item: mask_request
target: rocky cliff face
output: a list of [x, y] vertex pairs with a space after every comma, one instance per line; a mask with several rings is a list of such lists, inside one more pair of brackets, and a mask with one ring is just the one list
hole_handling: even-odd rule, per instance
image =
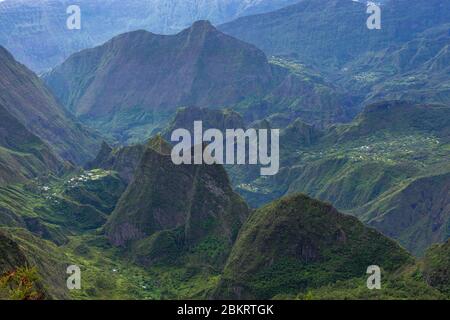
[[[136, 255], [142, 263], [149, 264], [176, 249], [181, 254], [198, 247], [212, 243], [224, 247], [219, 254], [222, 259], [226, 256], [234, 240], [241, 225], [248, 215], [248, 208], [244, 201], [231, 189], [226, 172], [221, 166], [193, 165], [174, 165], [170, 156], [171, 147], [158, 136], [149, 142], [137, 168], [133, 179], [119, 201], [106, 226], [107, 235], [113, 245], [120, 246], [135, 245]], [[168, 250], [165, 254], [164, 247]]]

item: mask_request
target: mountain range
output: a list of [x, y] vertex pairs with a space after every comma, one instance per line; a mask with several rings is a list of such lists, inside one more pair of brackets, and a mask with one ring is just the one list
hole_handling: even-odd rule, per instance
[[[444, 298], [448, 283], [440, 278], [447, 262], [435, 258], [439, 247], [432, 248], [423, 260], [417, 261], [394, 241], [371, 228], [365, 226], [354, 217], [340, 213], [330, 205], [300, 194], [292, 195], [251, 212], [240, 196], [233, 192], [224, 168], [220, 166], [206, 166], [185, 165], [175, 168], [168, 155], [172, 147], [158, 136], [148, 141], [131, 180], [125, 190], [113, 172], [102, 169], [95, 169], [48, 180], [38, 180], [22, 185], [11, 185], [2, 191], [2, 206], [19, 196], [29, 211], [16, 210], [17, 220], [24, 224], [2, 229], [5, 234], [1, 244], [9, 247], [0, 260], [3, 270], [29, 264], [37, 266], [42, 280], [35, 283], [37, 290], [45, 296], [60, 299], [68, 296], [61, 288], [61, 263], [81, 263], [86, 285], [73, 298], [109, 298], [113, 297], [164, 298], [289, 298], [307, 299], [324, 295], [323, 288], [329, 288], [325, 293], [363, 299], [417, 297], [417, 293], [404, 288], [420, 288], [422, 298]], [[389, 283], [389, 290], [380, 295], [359, 289], [365, 285], [365, 273], [367, 266], [375, 263], [382, 266], [384, 277]], [[105, 280], [104, 273], [112, 269], [117, 270]], [[40, 251], [29, 246], [35, 242], [39, 243]], [[335, 284], [346, 283], [345, 289]], [[173, 194], [186, 195], [174, 199]], [[21, 244], [22, 251], [18, 251], [17, 243]], [[399, 287], [399, 280], [407, 285]], [[13, 259], [22, 259], [20, 263]]]
[[0, 102], [5, 111], [26, 127], [25, 128], [48, 144], [58, 156], [65, 160], [70, 161], [76, 164], [81, 164], [91, 158], [93, 153], [97, 152], [99, 146], [97, 134], [81, 126], [75, 118], [59, 105], [51, 93], [37, 76], [23, 65], [17, 62], [9, 52], [0, 46], [0, 89], [1, 93]]
[[[330, 202], [339, 209], [357, 216], [363, 221], [374, 226], [379, 230], [396, 239], [415, 254], [421, 254], [438, 237], [442, 242], [448, 238], [448, 203], [446, 199], [448, 178], [449, 108], [444, 105], [423, 105], [401, 101], [392, 101], [369, 105], [349, 124], [336, 125], [323, 131], [311, 127], [298, 120], [287, 126], [280, 134], [281, 158], [281, 167], [279, 175], [267, 179], [255, 175], [256, 168], [233, 168], [229, 169], [234, 186], [254, 208], [284, 195], [297, 192], [302, 192], [324, 201]], [[271, 128], [270, 120], [265, 124]]]
[[[157, 33], [168, 34], [176, 33], [187, 27], [197, 20], [207, 19], [217, 23], [223, 23], [244, 15], [266, 12], [297, 2], [298, 0], [193, 0], [152, 0], [148, 1], [136, 0], [80, 0], [76, 1], [60, 0], [7, 0], [0, 3], [0, 44], [12, 52], [20, 62], [24, 63], [34, 71], [40, 73], [48, 71], [62, 62], [75, 52], [98, 45], [121, 33], [142, 29]], [[66, 9], [71, 5], [78, 5], [81, 10], [81, 30], [69, 30], [66, 26], [66, 22], [69, 16]]]
[[177, 108], [188, 106], [215, 108], [231, 108], [242, 112], [248, 121], [260, 119], [277, 111], [295, 115], [320, 126], [346, 121], [356, 112], [351, 98], [346, 98], [344, 92], [319, 78], [308, 75], [307, 71], [293, 71], [281, 61], [269, 61], [263, 52], [253, 46], [221, 33], [207, 21], [199, 21], [176, 35], [163, 36], [141, 31], [127, 33], [114, 38], [101, 46], [79, 52], [44, 76], [45, 82], [63, 105], [86, 125], [100, 129], [106, 135], [125, 143], [141, 142], [166, 124]]
[[313, 66], [326, 75], [328, 80], [345, 87], [359, 94], [366, 104], [385, 98], [392, 99], [405, 99], [410, 98], [416, 101], [448, 103], [448, 79], [445, 75], [448, 58], [448, 39], [450, 3], [439, 0], [427, 1], [423, 0], [415, 1], [401, 0], [387, 1], [381, 5], [382, 23], [380, 31], [367, 29], [365, 21], [370, 17], [366, 12], [366, 3], [357, 1], [319, 0], [317, 1], [302, 1], [297, 4], [272, 12], [240, 18], [236, 20], [219, 26], [220, 30], [237, 38], [255, 45], [269, 55], [284, 56], [301, 63]]
[[[275, 10], [294, 1], [230, 1], [148, 2], [165, 13], [155, 21], [138, 0], [105, 3], [105, 9], [96, 13], [118, 22], [114, 27], [97, 28], [96, 38], [89, 36], [92, 15], [100, 2], [79, 2], [86, 11], [86, 30], [61, 42], [64, 1], [49, 0], [38, 4], [4, 1], [0, 5], [11, 21], [26, 7], [30, 15], [6, 25], [37, 43], [15, 55], [34, 70], [47, 71], [39, 76], [15, 59], [8, 50], [0, 46], [0, 299], [449, 299], [450, 175], [450, 110], [448, 98], [448, 64], [449, 8], [445, 1], [382, 1], [382, 30], [366, 29], [366, 3], [356, 1], [306, 0]], [[193, 121], [203, 121], [204, 129], [280, 129], [280, 170], [276, 176], [259, 176], [259, 165], [175, 165], [171, 159], [170, 133], [179, 128], [193, 130]], [[82, 272], [82, 289], [69, 291], [66, 286], [66, 267], [77, 264]], [[382, 274], [382, 290], [367, 290], [368, 266], [378, 265]], [[202, 19], [188, 26], [199, 15], [207, 15], [215, 24], [249, 13], [257, 13], [216, 27]], [[170, 36], [133, 29], [152, 21]], [[42, 28], [26, 24], [30, 16], [42, 17]], [[13, 49], [12, 29], [0, 33]], [[47, 43], [39, 37], [56, 23]], [[23, 289], [16, 282], [25, 281], [31, 285]], [[182, 10], [183, 18], [175, 8], [196, 8]]]

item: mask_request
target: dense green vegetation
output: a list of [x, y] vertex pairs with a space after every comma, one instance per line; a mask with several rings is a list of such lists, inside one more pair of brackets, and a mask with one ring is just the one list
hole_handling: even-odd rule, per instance
[[[171, 256], [166, 244], [171, 245], [170, 232], [160, 233], [126, 248], [112, 246], [100, 228], [89, 231], [71, 231], [63, 245], [54, 245], [55, 240], [42, 240], [23, 228], [2, 228], [16, 243], [20, 243], [20, 248], [7, 259], [1, 257], [0, 262], [20, 258], [22, 262], [14, 262], [1, 270], [14, 271], [11, 266], [36, 266], [41, 280], [39, 285], [48, 298], [101, 299], [167, 299], [221, 297], [225, 293], [224, 287], [237, 282], [241, 293], [243, 297], [251, 297], [285, 299], [367, 299], [390, 298], [401, 299], [420, 298], [445, 299], [446, 290], [440, 287], [442, 276], [437, 274], [447, 271], [445, 255], [432, 250], [423, 263], [415, 264], [413, 258], [396, 244], [375, 231], [365, 227], [354, 218], [337, 213], [333, 208], [302, 195], [298, 195], [274, 203], [254, 213], [244, 226], [229, 258], [223, 276], [220, 265], [211, 263], [226, 250], [224, 244], [212, 237], [208, 237], [186, 251], [177, 247]], [[383, 267], [383, 290], [374, 292], [365, 287], [365, 268], [375, 262]], [[65, 287], [64, 265], [78, 264], [82, 271], [82, 290], [68, 291]], [[52, 186], [64, 193], [64, 181], [55, 181]], [[9, 240], [1, 239], [0, 245], [5, 245]], [[426, 283], [439, 284], [433, 289]], [[161, 260], [161, 254], [154, 250], [164, 250]]]
[[448, 43], [449, 39], [448, 27], [450, 7], [448, 2], [439, 0], [418, 0], [413, 2], [406, 0], [388, 1], [382, 5], [382, 26], [380, 30], [369, 30], [363, 22], [367, 21], [366, 2], [331, 0], [306, 0], [277, 11], [260, 15], [245, 17], [218, 27], [222, 31], [244, 41], [254, 44], [268, 55], [282, 56], [305, 65], [312, 66], [328, 80], [339, 86], [346, 88], [355, 96], [366, 103], [387, 99], [410, 99], [415, 101], [449, 103], [448, 63], [449, 57]]
[[428, 283], [439, 290], [448, 295], [450, 294], [450, 253], [450, 239], [446, 243], [439, 245], [438, 244], [433, 246], [427, 250], [423, 263], [423, 267], [425, 276]]
[[39, 279], [36, 267], [30, 268], [23, 267], [7, 273], [3, 275], [0, 279], [0, 299], [23, 300], [40, 300], [44, 298], [44, 294], [38, 291], [40, 291], [36, 284]]
[[[40, 80], [0, 46], [0, 299], [327, 299], [450, 299], [449, 279], [450, 261], [450, 141], [448, 4], [438, 0], [385, 2], [382, 31], [369, 31], [361, 21], [365, 21], [365, 4], [356, 1], [304, 0], [293, 6], [270, 14], [248, 17], [219, 28], [261, 46], [264, 51], [221, 32], [207, 21], [199, 21], [176, 35], [164, 36], [141, 30], [119, 35], [101, 46], [77, 53], [44, 77], [67, 111], [62, 108]], [[281, 168], [276, 176], [260, 176], [258, 166], [176, 165], [171, 161], [171, 145], [165, 141], [176, 128], [192, 129], [195, 120], [202, 120], [205, 128], [280, 128]], [[67, 290], [67, 267], [76, 264], [82, 269], [82, 290]], [[367, 266], [379, 265], [382, 273], [381, 290], [367, 289]], [[102, 139], [77, 123], [71, 113], [106, 136]]]
[[334, 126], [324, 131], [317, 130], [297, 121], [283, 130], [280, 139], [282, 168], [277, 176], [272, 178], [260, 177], [249, 173], [248, 169], [233, 168], [229, 169], [233, 182], [239, 191], [254, 208], [284, 195], [296, 192], [303, 192], [318, 199], [332, 203], [340, 210], [355, 215], [365, 222], [397, 240], [414, 254], [422, 255], [426, 248], [433, 243], [445, 241], [449, 234], [449, 221], [450, 213], [447, 208], [449, 184], [450, 158], [449, 146], [450, 108], [442, 105], [423, 105], [406, 102], [393, 101], [370, 105], [350, 124]]

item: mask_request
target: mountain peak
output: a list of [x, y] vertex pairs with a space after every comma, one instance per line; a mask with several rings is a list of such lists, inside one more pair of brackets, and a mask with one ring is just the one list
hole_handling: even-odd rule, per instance
[[178, 33], [178, 35], [182, 37], [193, 38], [197, 38], [204, 39], [205, 35], [222, 35], [224, 34], [213, 26], [211, 22], [207, 20], [199, 20], [195, 22], [190, 26]]
[[216, 31], [218, 30], [212, 25], [210, 21], [206, 20], [199, 20], [195, 22], [194, 22], [190, 28], [188, 29], [197, 30]]
[[[251, 45], [221, 33], [207, 21], [202, 20], [195, 23], [189, 28], [176, 35], [156, 35], [142, 31], [138, 31], [121, 35], [101, 46], [80, 52], [70, 58], [61, 66], [56, 68], [44, 78], [57, 97], [67, 108], [78, 116], [89, 117], [96, 120], [109, 118], [112, 112], [133, 112], [138, 109], [149, 117], [154, 112], [160, 114], [174, 111], [183, 106], [191, 106], [215, 108], [234, 105], [249, 97], [262, 97], [281, 81], [273, 74], [271, 66], [263, 52]], [[136, 126], [136, 122], [130, 118], [125, 126], [129, 128]], [[86, 86], [81, 90], [78, 79], [84, 79]], [[122, 130], [117, 136], [126, 137]], [[86, 66], [80, 70], [79, 65]], [[69, 76], [76, 73], [77, 77]]]

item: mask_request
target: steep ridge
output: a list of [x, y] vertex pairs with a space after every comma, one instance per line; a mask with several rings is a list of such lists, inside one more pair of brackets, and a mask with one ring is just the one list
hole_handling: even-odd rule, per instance
[[390, 101], [368, 106], [351, 124], [339, 125], [324, 131], [311, 131], [304, 128], [295, 134], [304, 133], [306, 139], [292, 139], [290, 133], [294, 129], [289, 126], [280, 135], [281, 169], [277, 176], [266, 179], [244, 175], [236, 177], [233, 181], [238, 190], [254, 208], [285, 195], [298, 192], [302, 192], [320, 200], [329, 202], [342, 211], [354, 214], [397, 240], [415, 254], [420, 255], [433, 242], [446, 240], [448, 236], [446, 227], [448, 223], [446, 182], [449, 169], [449, 154], [448, 150], [450, 109], [444, 105], [415, 104], [410, 102]]
[[27, 264], [25, 256], [21, 253], [19, 248], [17, 244], [10, 239], [6, 237], [3, 233], [0, 233], [0, 244], [1, 248], [0, 253], [1, 251], [0, 264], [0, 273], [2, 276], [5, 272], [13, 270], [19, 266], [24, 266]]
[[[271, 85], [272, 71], [263, 53], [254, 47], [218, 32], [208, 21], [198, 21], [191, 27], [174, 36], [162, 36], [143, 31], [138, 31], [120, 35], [102, 46], [76, 54], [47, 76], [47, 82], [62, 102], [77, 115], [105, 116], [112, 111], [118, 111], [138, 106], [147, 111], [152, 110], [171, 109], [185, 105], [208, 106], [222, 106], [238, 102], [244, 96], [259, 96]], [[83, 79], [84, 87], [78, 87], [77, 79]], [[123, 98], [124, 88], [131, 88], [125, 98]]]
[[15, 61], [11, 54], [0, 46], [0, 102], [2, 106], [28, 130], [48, 144], [61, 158], [79, 164], [89, 159], [99, 146], [96, 141], [97, 136], [84, 128], [78, 123], [59, 105], [38, 77], [24, 66]]
[[417, 179], [408, 184], [402, 189], [390, 195], [384, 197], [380, 200], [370, 204], [359, 210], [362, 219], [388, 236], [399, 240], [404, 246], [415, 254], [422, 255], [431, 243], [441, 243], [447, 241], [450, 237], [450, 173], [446, 173], [441, 175], [435, 175]]
[[137, 31], [118, 36], [99, 47], [83, 51], [72, 56], [64, 63], [45, 76], [46, 82], [66, 108], [77, 115], [80, 119], [122, 142], [131, 143], [142, 142], [168, 122], [174, 110], [181, 107], [214, 108], [230, 108], [241, 111], [247, 123], [277, 113], [284, 112], [302, 117], [306, 121], [322, 126], [332, 123], [349, 121], [354, 114], [351, 99], [333, 85], [291, 70], [285, 65], [268, 60], [263, 52], [253, 46], [221, 33], [206, 21], [198, 21], [189, 28], [175, 35], [167, 36], [156, 35], [145, 31]]
[[145, 145], [140, 144], [111, 148], [108, 144], [104, 142], [97, 157], [86, 165], [87, 169], [95, 169], [100, 168], [106, 170], [112, 170], [118, 173], [121, 179], [128, 184], [133, 178], [135, 170], [139, 164], [142, 156], [145, 150]]
[[13, 183], [24, 182], [29, 179], [42, 175], [49, 174], [57, 174], [63, 167], [63, 163], [42, 140], [31, 133], [0, 104], [0, 186], [4, 186]]
[[[0, 230], [0, 277], [10, 272], [14, 272], [21, 268], [37, 268], [39, 278], [34, 281], [34, 287], [41, 299], [67, 299], [69, 296], [65, 284], [64, 263], [66, 263], [65, 256], [60, 253], [55, 247], [39, 238], [32, 236], [23, 230], [14, 230], [13, 235], [10, 229], [5, 232]], [[10, 297], [4, 297], [0, 296], [4, 300]]]
[[[140, 263], [147, 265], [170, 258], [177, 260], [188, 253], [212, 255], [211, 259], [201, 258], [208, 264], [223, 263], [240, 228], [248, 213], [247, 204], [231, 189], [225, 169], [217, 165], [174, 165], [170, 157], [171, 146], [158, 136], [149, 141], [133, 179], [119, 201], [106, 226], [106, 233], [112, 244], [119, 246], [133, 246], [134, 257]], [[209, 247], [206, 253], [201, 251]]]
[[195, 121], [201, 121], [204, 130], [213, 129], [218, 129], [223, 132], [227, 129], [232, 129], [245, 128], [246, 126], [244, 120], [240, 114], [232, 110], [227, 109], [221, 110], [210, 109], [206, 108], [189, 107], [187, 108], [179, 108], [173, 119], [166, 128], [162, 130], [161, 135], [168, 141], [170, 141], [172, 132], [177, 129], [182, 128], [188, 130], [192, 135]]

